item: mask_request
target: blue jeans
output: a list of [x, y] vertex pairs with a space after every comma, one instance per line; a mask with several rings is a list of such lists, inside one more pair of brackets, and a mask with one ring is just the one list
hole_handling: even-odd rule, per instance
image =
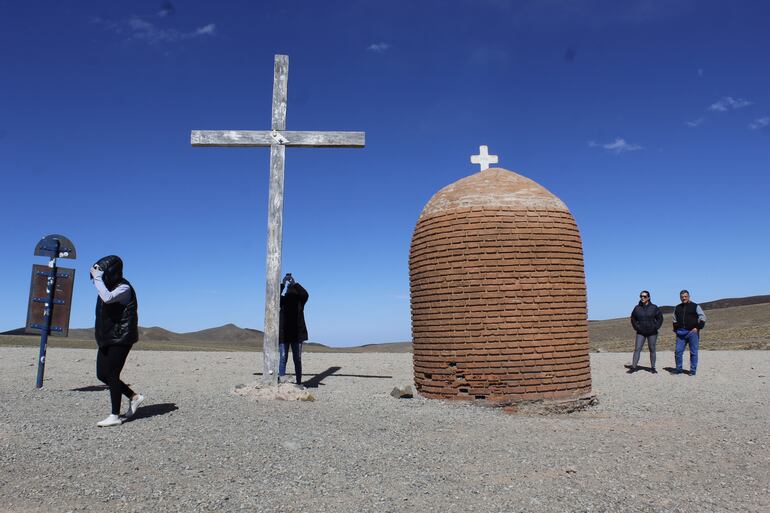
[[699, 344], [699, 332], [682, 329], [678, 329], [676, 332], [676, 337], [675, 360], [677, 370], [682, 370], [684, 349], [686, 344], [689, 345], [690, 353], [690, 373], [695, 374], [697, 369]]
[[301, 384], [302, 372], [301, 354], [302, 352], [302, 342], [290, 342], [292, 343], [281, 342], [279, 345], [280, 358], [279, 365], [279, 377], [283, 377], [286, 373], [286, 369], [288, 357], [289, 346], [291, 347], [296, 379], [296, 384]]

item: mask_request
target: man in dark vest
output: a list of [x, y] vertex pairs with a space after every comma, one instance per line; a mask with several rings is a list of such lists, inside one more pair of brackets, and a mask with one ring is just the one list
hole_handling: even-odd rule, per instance
[[690, 301], [690, 293], [686, 290], [681, 290], [680, 295], [681, 303], [675, 307], [673, 319], [673, 328], [676, 336], [675, 360], [677, 373], [682, 373], [683, 355], [685, 345], [689, 345], [690, 353], [690, 376], [696, 375], [698, 361], [699, 339], [699, 331], [704, 328], [706, 320], [705, 314], [698, 304]]
[[296, 385], [302, 385], [302, 364], [301, 360], [302, 350], [302, 343], [308, 339], [308, 334], [304, 316], [304, 307], [309, 298], [308, 292], [298, 283], [294, 279], [288, 272], [281, 282], [281, 293], [286, 286], [286, 292], [280, 298], [279, 341], [280, 358], [279, 367], [279, 381], [283, 382], [286, 371], [289, 347], [291, 350], [295, 369]]
[[90, 274], [98, 294], [96, 305], [95, 336], [98, 347], [96, 366], [97, 378], [109, 387], [111, 402], [111, 414], [96, 425], [100, 427], [118, 426], [124, 421], [120, 416], [121, 395], [125, 395], [130, 401], [124, 417], [130, 419], [145, 398], [129, 388], [120, 378], [120, 374], [133, 344], [138, 341], [138, 305], [135, 291], [131, 285], [123, 276], [123, 261], [117, 256], [112, 255], [101, 258], [91, 269]]

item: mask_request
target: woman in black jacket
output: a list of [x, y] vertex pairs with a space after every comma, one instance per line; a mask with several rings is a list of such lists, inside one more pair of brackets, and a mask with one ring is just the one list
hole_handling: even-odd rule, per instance
[[636, 372], [642, 348], [646, 338], [650, 354], [651, 372], [656, 374], [656, 350], [655, 348], [659, 329], [662, 325], [663, 321], [663, 317], [662, 313], [658, 307], [650, 301], [650, 292], [644, 289], [640, 294], [640, 300], [633, 310], [631, 316], [631, 322], [632, 326], [636, 332], [635, 347], [633, 357], [632, 365], [629, 373]]
[[129, 400], [129, 406], [123, 418], [131, 418], [145, 397], [132, 391], [120, 378], [120, 374], [133, 344], [138, 341], [138, 306], [135, 292], [132, 286], [123, 276], [123, 263], [119, 256], [112, 255], [101, 258], [90, 270], [91, 278], [98, 293], [96, 306], [95, 337], [98, 347], [96, 366], [97, 378], [109, 387], [111, 402], [111, 414], [96, 425], [100, 427], [119, 426], [123, 420], [120, 416], [121, 395], [125, 395]]

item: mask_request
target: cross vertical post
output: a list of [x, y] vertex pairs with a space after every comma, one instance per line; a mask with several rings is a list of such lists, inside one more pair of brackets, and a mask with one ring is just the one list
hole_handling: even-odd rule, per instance
[[[282, 260], [282, 233], [284, 186], [285, 146], [274, 136], [274, 141], [270, 146], [270, 166], [266, 265], [266, 283], [263, 352], [263, 382], [277, 385], [278, 377], [278, 357], [280, 302], [280, 290], [279, 286]], [[272, 127], [273, 135], [286, 129], [288, 65], [288, 55], [275, 55], [272, 113]]]

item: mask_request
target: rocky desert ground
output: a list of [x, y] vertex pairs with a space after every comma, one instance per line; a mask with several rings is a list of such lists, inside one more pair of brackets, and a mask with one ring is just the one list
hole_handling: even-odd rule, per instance
[[[307, 353], [304, 359], [308, 389], [316, 399], [311, 402], [251, 401], [230, 392], [237, 385], [259, 379], [261, 353], [134, 351], [122, 376], [148, 398], [133, 420], [113, 428], [97, 428], [95, 424], [108, 413], [108, 395], [94, 377], [94, 350], [49, 348], [44, 388], [34, 388], [37, 350], [33, 348], [1, 347], [0, 362], [0, 512], [213, 512], [266, 511], [309, 512], [520, 512], [670, 511], [675, 512], [770, 512], [770, 452], [768, 448], [770, 351], [702, 351], [698, 376], [625, 372], [629, 353], [592, 353], [591, 360], [596, 407], [572, 414], [510, 414], [496, 408], [423, 399], [397, 399], [389, 395], [393, 387], [411, 383], [411, 353], [389, 354]], [[674, 359], [669, 352], [659, 352], [659, 369]]]

